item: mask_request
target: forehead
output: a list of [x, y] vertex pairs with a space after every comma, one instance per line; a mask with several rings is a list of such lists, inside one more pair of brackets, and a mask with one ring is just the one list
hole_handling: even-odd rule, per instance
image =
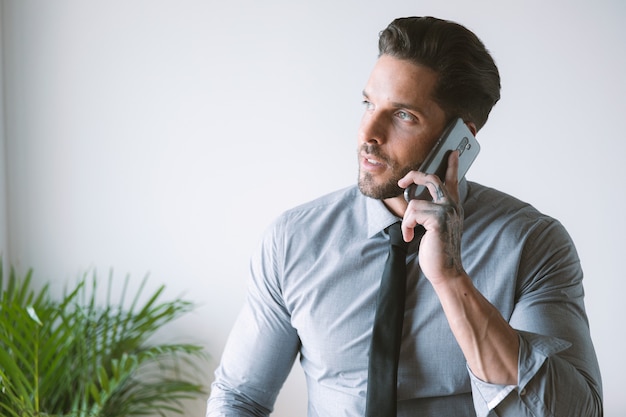
[[409, 61], [400, 59], [387, 55], [382, 55], [377, 61], [372, 71], [364, 92], [369, 96], [372, 96], [379, 100], [423, 106], [428, 105], [436, 105], [433, 99], [433, 93], [437, 80], [437, 73], [433, 70], [425, 66], [419, 65]]

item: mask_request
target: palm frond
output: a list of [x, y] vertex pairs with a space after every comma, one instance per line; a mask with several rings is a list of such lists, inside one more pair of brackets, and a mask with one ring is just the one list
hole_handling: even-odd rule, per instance
[[31, 270], [20, 280], [12, 268], [7, 279], [0, 273], [0, 372], [0, 415], [11, 417], [39, 417], [47, 415], [74, 417], [112, 417], [119, 416], [164, 415], [165, 410], [182, 414], [182, 401], [206, 394], [197, 374], [189, 372], [207, 359], [200, 346], [192, 344], [152, 344], [153, 336], [161, 327], [193, 309], [193, 304], [183, 300], [161, 301], [164, 285], [145, 297], [147, 277], [143, 279], [128, 308], [124, 308], [129, 289], [129, 276], [124, 282], [119, 303], [112, 302], [113, 277], [109, 276], [104, 304], [98, 304], [99, 282], [95, 273], [90, 277], [84, 275], [59, 301], [51, 298], [46, 284], [38, 290], [33, 290]]

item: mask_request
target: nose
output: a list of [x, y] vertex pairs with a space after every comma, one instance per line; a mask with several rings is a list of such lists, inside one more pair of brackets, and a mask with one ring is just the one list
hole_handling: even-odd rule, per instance
[[384, 124], [383, 115], [379, 112], [375, 110], [367, 110], [363, 116], [359, 128], [359, 142], [363, 144], [367, 143], [380, 145], [386, 141], [386, 130]]

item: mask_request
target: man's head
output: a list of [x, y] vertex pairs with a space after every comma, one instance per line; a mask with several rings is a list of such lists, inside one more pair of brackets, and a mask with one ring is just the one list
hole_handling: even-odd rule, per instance
[[394, 20], [379, 36], [379, 56], [388, 55], [428, 67], [436, 72], [438, 76], [433, 98], [446, 113], [448, 120], [459, 117], [468, 122], [473, 122], [478, 131], [484, 125], [492, 108], [500, 97], [500, 80], [499, 73], [494, 61], [482, 42], [471, 31], [456, 23], [431, 17], [408, 17]]
[[395, 20], [381, 34], [379, 42], [380, 55], [363, 92], [365, 111], [359, 130], [359, 187], [362, 193], [376, 199], [389, 199], [401, 196], [403, 191], [397, 184], [398, 180], [419, 167], [448, 123], [458, 117], [462, 118], [474, 132], [483, 126], [492, 107], [499, 98], [500, 81], [497, 69], [490, 55], [475, 35], [460, 25], [433, 18], [404, 18]]

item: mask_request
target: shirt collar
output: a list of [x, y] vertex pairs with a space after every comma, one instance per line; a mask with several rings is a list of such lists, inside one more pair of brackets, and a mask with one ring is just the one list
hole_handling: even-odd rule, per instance
[[402, 220], [389, 211], [382, 201], [382, 200], [366, 197], [367, 222], [368, 230], [368, 238], [371, 238], [391, 225], [398, 221]]

